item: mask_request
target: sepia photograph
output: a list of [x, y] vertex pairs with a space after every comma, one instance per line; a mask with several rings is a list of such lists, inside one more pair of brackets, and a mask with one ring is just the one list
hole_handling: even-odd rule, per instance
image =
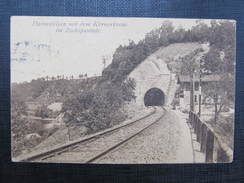
[[235, 20], [213, 19], [132, 18], [92, 17], [65, 17], [11, 16], [11, 43], [11, 154], [13, 162], [118, 164], [152, 164], [175, 163], [229, 163], [233, 162], [234, 141], [235, 87], [236, 53], [236, 24]]

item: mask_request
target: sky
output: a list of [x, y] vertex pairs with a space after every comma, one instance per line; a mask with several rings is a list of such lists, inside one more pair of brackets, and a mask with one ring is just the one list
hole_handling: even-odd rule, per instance
[[[174, 19], [152, 18], [125, 18], [91, 17], [43, 17], [21, 16], [15, 16], [11, 18], [11, 82], [20, 82], [29, 81], [40, 77], [61, 75], [78, 77], [78, 75], [87, 73], [90, 76], [101, 75], [103, 68], [102, 59], [104, 56], [107, 58], [106, 65], [111, 63], [113, 53], [119, 45], [127, 45], [130, 39], [136, 42], [143, 39], [145, 34], [156, 28], [160, 27], [165, 20], [171, 21], [176, 28], [180, 27], [188, 29], [197, 23], [195, 19]], [[209, 24], [209, 19], [205, 21]]]

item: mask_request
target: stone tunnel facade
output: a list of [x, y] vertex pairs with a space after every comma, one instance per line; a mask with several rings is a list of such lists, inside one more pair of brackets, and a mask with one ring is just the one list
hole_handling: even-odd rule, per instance
[[145, 103], [145, 98], [149, 91], [153, 89], [153, 88], [158, 89], [162, 91], [163, 99], [162, 105], [167, 105], [170, 103], [169, 92], [170, 86], [172, 83], [172, 75], [169, 70], [166, 63], [162, 60], [161, 59], [157, 59], [153, 56], [151, 56], [137, 67], [138, 68], [134, 69], [132, 73], [130, 73], [129, 77], [134, 79], [136, 83], [135, 94], [136, 97], [135, 104], [140, 107], [149, 106], [151, 105], [147, 103]]
[[149, 90], [153, 88], [157, 88], [161, 90], [164, 94], [164, 100], [162, 105], [166, 106], [170, 105], [174, 97], [175, 91], [177, 87], [175, 75], [169, 69], [166, 62], [168, 60], [174, 60], [184, 56], [188, 54], [194, 50], [202, 47], [202, 45], [197, 43], [175, 43], [177, 44], [172, 44], [166, 47], [163, 47], [148, 57], [131, 72], [127, 77], [135, 79], [136, 85], [135, 92], [136, 100], [132, 103], [139, 107], [146, 107], [144, 99], [145, 95]]

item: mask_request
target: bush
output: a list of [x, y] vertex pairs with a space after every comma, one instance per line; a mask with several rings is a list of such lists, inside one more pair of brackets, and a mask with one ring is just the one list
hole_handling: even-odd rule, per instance
[[43, 105], [42, 106], [37, 108], [35, 112], [35, 116], [43, 118], [47, 118], [52, 116], [52, 110], [48, 109], [47, 106]]
[[114, 120], [119, 122], [125, 120], [125, 115], [120, 109], [126, 102], [130, 101], [135, 98], [134, 94], [135, 82], [129, 79], [121, 83], [103, 82], [99, 84], [100, 85], [93, 89], [88, 89], [79, 94], [68, 99], [64, 104], [63, 111], [67, 114], [66, 117], [66, 123], [74, 123], [85, 126], [89, 132], [93, 132], [113, 126]]

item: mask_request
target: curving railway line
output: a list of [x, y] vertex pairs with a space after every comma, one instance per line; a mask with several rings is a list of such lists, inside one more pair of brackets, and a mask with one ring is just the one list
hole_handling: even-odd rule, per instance
[[166, 111], [165, 107], [154, 107], [154, 110], [149, 114], [143, 117], [128, 124], [123, 125], [113, 129], [104, 131], [105, 132], [99, 134], [75, 143], [64, 146], [60, 148], [45, 152], [22, 160], [22, 161], [41, 162], [47, 162], [70, 163], [93, 163], [113, 151], [122, 146], [123, 144], [128, 143], [140, 134], [142, 133], [159, 121], [159, 120], [163, 118]]

